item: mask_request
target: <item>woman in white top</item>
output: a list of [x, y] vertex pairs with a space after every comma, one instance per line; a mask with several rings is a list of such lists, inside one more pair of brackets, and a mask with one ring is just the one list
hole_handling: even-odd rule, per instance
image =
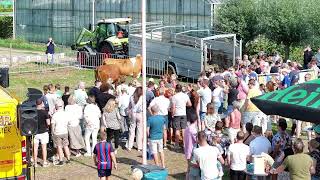
[[[92, 154], [94, 147], [97, 143], [97, 137], [100, 126], [101, 111], [100, 110], [98, 106], [96, 105], [95, 98], [94, 96], [89, 96], [87, 101], [88, 103], [85, 108], [84, 110], [85, 128], [85, 141], [87, 154], [86, 152], [85, 156], [92, 156]], [[92, 136], [92, 145], [90, 145], [90, 136]]]
[[143, 134], [142, 107], [142, 93], [143, 95], [142, 87], [137, 87], [134, 93], [130, 99], [129, 110], [129, 117], [131, 117], [130, 125], [129, 130], [129, 139], [127, 147], [128, 150], [131, 151], [134, 142], [136, 127], [137, 129], [137, 134], [136, 139], [138, 151], [141, 151], [142, 149]]
[[68, 104], [70, 104], [65, 107], [65, 112], [69, 113], [71, 115], [67, 117], [70, 117], [68, 127], [68, 131], [70, 142], [70, 148], [76, 150], [76, 157], [77, 157], [81, 156], [80, 149], [82, 149], [86, 146], [85, 145], [82, 135], [82, 131], [80, 125], [80, 120], [83, 116], [83, 114], [82, 107], [77, 104], [76, 103], [76, 98], [72, 95], [71, 95], [68, 100]]

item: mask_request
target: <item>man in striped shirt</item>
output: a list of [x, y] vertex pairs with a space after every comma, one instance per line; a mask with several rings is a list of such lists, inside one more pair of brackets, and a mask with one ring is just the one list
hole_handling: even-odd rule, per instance
[[116, 158], [114, 152], [114, 150], [111, 143], [106, 142], [106, 138], [107, 136], [105, 131], [101, 131], [100, 133], [101, 141], [95, 145], [93, 158], [94, 160], [95, 165], [97, 166], [98, 174], [100, 180], [109, 180], [111, 175], [111, 172], [113, 165], [116, 170], [117, 170], [117, 165]]

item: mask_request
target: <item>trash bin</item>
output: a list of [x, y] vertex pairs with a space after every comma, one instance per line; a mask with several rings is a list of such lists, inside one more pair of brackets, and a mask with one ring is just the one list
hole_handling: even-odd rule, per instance
[[9, 87], [9, 68], [7, 67], [0, 67], [0, 86], [4, 87], [5, 88]]

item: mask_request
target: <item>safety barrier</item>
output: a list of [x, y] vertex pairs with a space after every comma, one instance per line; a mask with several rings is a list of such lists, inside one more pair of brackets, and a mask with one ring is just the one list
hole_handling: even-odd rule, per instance
[[[259, 74], [258, 76], [258, 80], [259, 84], [265, 84], [270, 81], [275, 80], [273, 81], [277, 80], [281, 80], [281, 75], [282, 77], [281, 73], [271, 73], [267, 74]], [[309, 73], [311, 76], [311, 80], [316, 79], [317, 77], [317, 75], [316, 75], [314, 70], [307, 69], [309, 70], [300, 70], [298, 74], [299, 78], [299, 79], [298, 83], [302, 83], [306, 81], [304, 81], [304, 76]]]
[[67, 56], [66, 57], [64, 53], [60, 53], [56, 54], [52, 55], [54, 56], [41, 55], [37, 55], [17, 56], [13, 56], [9, 58], [4, 57], [0, 58], [0, 66], [5, 67], [9, 67], [9, 73], [12, 74], [28, 73], [37, 72], [44, 72], [63, 68], [76, 66], [76, 62], [73, 57]]

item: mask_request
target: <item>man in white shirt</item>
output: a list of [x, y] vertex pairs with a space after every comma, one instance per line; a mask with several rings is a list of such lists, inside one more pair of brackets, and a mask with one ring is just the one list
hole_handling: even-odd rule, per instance
[[229, 150], [227, 160], [228, 160], [228, 164], [230, 164], [230, 179], [232, 180], [236, 179], [239, 180], [246, 179], [246, 174], [244, 171], [246, 168], [246, 164], [248, 159], [249, 161], [250, 150], [249, 146], [244, 144], [243, 142], [245, 135], [242, 131], [239, 131], [237, 134], [237, 142], [229, 146]]
[[69, 113], [65, 112], [64, 109], [64, 104], [63, 102], [60, 98], [56, 103], [56, 112], [53, 114], [51, 122], [51, 126], [52, 130], [51, 131], [53, 136], [53, 140], [56, 147], [57, 147], [57, 151], [59, 156], [59, 163], [55, 165], [62, 166], [63, 164], [63, 152], [62, 148], [64, 149], [68, 164], [70, 161], [70, 155], [68, 135], [68, 125], [69, 121], [68, 120], [70, 116]]
[[211, 180], [219, 178], [219, 171], [217, 166], [218, 160], [219, 160], [221, 164], [224, 164], [224, 160], [220, 153], [219, 149], [217, 147], [211, 146], [207, 143], [205, 131], [200, 131], [197, 136], [200, 147], [194, 150], [194, 157], [197, 164], [200, 168], [201, 172], [201, 180]]
[[176, 147], [179, 147], [180, 131], [181, 129], [182, 131], [182, 140], [184, 136], [184, 131], [187, 125], [186, 110], [186, 106], [190, 106], [192, 105], [190, 99], [188, 95], [182, 92], [182, 86], [179, 84], [177, 84], [175, 90], [176, 94], [172, 97], [172, 107], [171, 105], [172, 110], [173, 122], [173, 127], [175, 130], [175, 139]]
[[222, 83], [223, 79], [222, 76], [218, 76], [214, 77], [214, 85], [215, 89], [213, 90], [212, 97], [212, 101], [214, 104], [215, 108], [215, 112], [219, 112], [219, 108], [220, 108], [223, 102], [223, 92]]
[[160, 108], [159, 109], [158, 115], [160, 115], [164, 117], [165, 121], [165, 127], [163, 135], [163, 141], [164, 147], [166, 150], [167, 142], [167, 137], [168, 119], [168, 111], [170, 107], [170, 100], [164, 96], [165, 93], [165, 89], [164, 88], [160, 88], [159, 91], [159, 96], [154, 98], [150, 103], [148, 109], [150, 113], [151, 114], [152, 114], [151, 107], [154, 107], [152, 106], [156, 105]]
[[49, 108], [49, 112], [48, 112], [51, 117], [55, 111], [55, 105], [58, 98], [58, 97], [55, 90], [55, 86], [54, 86], [51, 84], [49, 84], [48, 87], [49, 91], [45, 96], [47, 100]]
[[212, 93], [210, 88], [208, 87], [209, 83], [209, 81], [208, 79], [204, 79], [200, 82], [201, 88], [196, 92], [199, 94], [200, 98], [200, 114], [201, 126], [201, 130], [204, 130], [205, 126], [205, 124], [204, 120], [206, 115], [207, 109], [207, 104], [210, 103], [212, 98], [211, 97]]
[[262, 128], [259, 126], [254, 126], [253, 130], [253, 134], [255, 137], [255, 139], [251, 141], [249, 147], [250, 145], [250, 154], [253, 155], [261, 155], [264, 151], [264, 153], [269, 154], [271, 151], [271, 144], [269, 140], [266, 137], [262, 136]]
[[74, 95], [76, 99], [76, 103], [81, 106], [83, 107], [87, 104], [86, 100], [87, 101], [88, 96], [85, 89], [85, 84], [84, 82], [80, 82], [79, 85], [78, 89], [74, 91]]

